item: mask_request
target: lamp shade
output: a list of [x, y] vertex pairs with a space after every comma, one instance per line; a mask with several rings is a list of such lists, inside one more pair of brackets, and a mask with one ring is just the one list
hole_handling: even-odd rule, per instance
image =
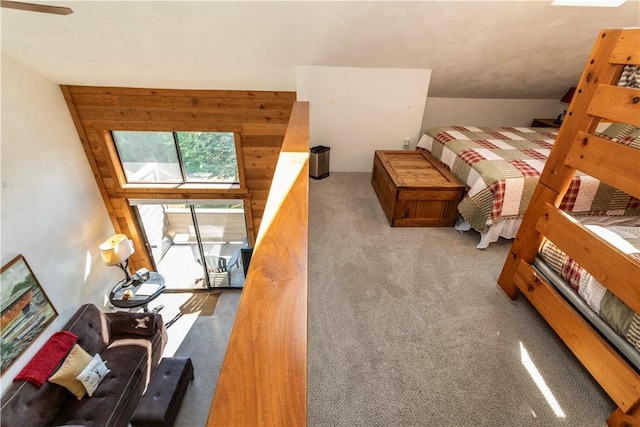
[[575, 93], [576, 89], [576, 87], [571, 87], [565, 94], [561, 99], [561, 102], [566, 103], [571, 103], [571, 101]]
[[102, 258], [105, 263], [110, 266], [120, 264], [127, 260], [134, 252], [133, 243], [125, 234], [115, 234], [99, 246]]

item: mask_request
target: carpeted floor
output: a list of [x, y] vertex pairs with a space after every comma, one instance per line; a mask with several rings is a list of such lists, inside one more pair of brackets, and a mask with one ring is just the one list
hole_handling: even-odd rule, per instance
[[[333, 173], [329, 178], [310, 182], [308, 365], [308, 426], [601, 426], [614, 408], [610, 400], [523, 297], [510, 301], [495, 283], [511, 243], [503, 240], [483, 251], [475, 248], [479, 236], [473, 232], [460, 234], [451, 228], [389, 228], [371, 185], [369, 173]], [[172, 302], [162, 312], [166, 322], [182, 314], [169, 329], [170, 340], [164, 355], [192, 357], [196, 373], [179, 413], [176, 427], [204, 427], [241, 293], [221, 293], [211, 317], [212, 302], [186, 294], [164, 294]], [[546, 386], [552, 394], [548, 401], [542, 392]]]
[[[474, 232], [460, 234], [451, 228], [390, 228], [370, 184], [369, 173], [333, 173], [328, 179], [310, 182], [308, 421], [309, 426], [602, 426], [614, 407], [606, 395], [523, 297], [511, 302], [496, 282], [511, 242], [503, 240], [485, 250], [475, 249], [479, 236]], [[542, 392], [546, 387], [552, 395], [547, 399]]]
[[[199, 316], [213, 316], [219, 297], [219, 292], [213, 293], [208, 292], [186, 293], [168, 292], [163, 295], [167, 297], [165, 300], [169, 306], [164, 308], [162, 313], [165, 320], [165, 325], [169, 327], [176, 323], [183, 316], [193, 314]], [[185, 296], [189, 297], [185, 301]], [[181, 302], [178, 306], [176, 302]], [[173, 299], [169, 296], [174, 295]], [[177, 301], [175, 298], [181, 298]]]

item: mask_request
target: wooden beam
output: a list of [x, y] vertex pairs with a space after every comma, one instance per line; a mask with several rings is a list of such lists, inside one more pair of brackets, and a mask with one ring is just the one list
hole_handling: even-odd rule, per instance
[[[640, 150], [601, 138], [581, 131], [577, 136], [570, 149], [565, 163], [571, 167], [577, 169], [634, 197], [640, 199]], [[610, 167], [615, 164], [615, 168]]]
[[638, 49], [638, 45], [640, 45], [640, 29], [636, 28], [637, 29], [626, 29], [619, 39], [617, 44], [613, 50], [609, 59], [609, 62], [613, 64], [627, 64], [636, 65], [640, 64], [640, 52]]
[[180, 185], [162, 186], [155, 188], [151, 188], [134, 185], [127, 185], [126, 187], [109, 189], [107, 191], [110, 197], [133, 199], [183, 199], [187, 200], [192, 199], [240, 199], [249, 193], [246, 189], [221, 189], [191, 188]]
[[245, 284], [208, 419], [207, 426], [306, 426], [307, 362], [307, 298], [309, 142], [309, 103], [295, 103], [276, 168]]
[[621, 87], [599, 84], [588, 107], [587, 112], [592, 115], [600, 117], [607, 121], [618, 122], [629, 124], [636, 126], [640, 126], [640, 90], [633, 88]]
[[537, 274], [533, 268], [525, 262], [520, 261], [515, 279], [521, 291], [559, 336], [613, 400], [619, 408], [626, 412], [633, 410], [640, 400], [640, 376], [581, 316], [577, 313], [543, 276]]
[[186, 96], [197, 99], [201, 97], [252, 99], [279, 99], [295, 101], [296, 97], [296, 92], [249, 91], [231, 90], [205, 90], [183, 89], [164, 89], [142, 88], [82, 86], [73, 86], [74, 93], [81, 94], [106, 95], [111, 97], [115, 96], [119, 97], [125, 95], [133, 95], [137, 97], [147, 96], [154, 97], [170, 96], [175, 97]]
[[562, 198], [558, 193], [539, 183], [534, 191], [532, 200], [540, 201], [540, 203], [531, 203], [528, 208], [518, 232], [517, 236], [514, 240], [498, 280], [499, 284], [508, 296], [514, 300], [518, 294], [518, 288], [515, 283], [513, 278], [520, 261], [524, 260], [529, 263], [532, 263], [542, 242], [542, 236], [535, 227], [537, 220], [544, 212], [544, 202], [552, 203], [557, 206], [561, 202]]
[[619, 78], [622, 66], [611, 65], [607, 60], [615, 47], [623, 30], [602, 30], [597, 40], [578, 84], [577, 89], [567, 112], [567, 116], [561, 127], [552, 150], [541, 175], [540, 181], [557, 192], [564, 195], [570, 184], [573, 177], [574, 170], [565, 165], [564, 161], [570, 146], [568, 142], [575, 140], [578, 130], [586, 130], [592, 133], [599, 122], [599, 118], [587, 113], [587, 109], [600, 83], [611, 84]]
[[549, 204], [545, 204], [544, 214], [537, 223], [536, 229], [559, 247], [576, 262], [583, 267], [597, 280], [636, 312], [640, 312], [640, 287], [637, 282], [640, 277], [640, 265], [623, 252], [604, 240], [562, 211]]

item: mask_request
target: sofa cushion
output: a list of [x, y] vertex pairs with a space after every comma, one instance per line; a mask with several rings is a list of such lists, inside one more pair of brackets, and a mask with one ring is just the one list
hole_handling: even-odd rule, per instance
[[53, 383], [45, 382], [42, 387], [37, 387], [31, 383], [26, 381], [19, 381], [12, 384], [11, 388], [2, 396], [1, 417], [2, 427], [50, 426], [60, 411], [60, 408], [65, 406], [70, 400], [77, 401], [65, 388]]
[[99, 354], [96, 354], [89, 363], [76, 378], [79, 382], [80, 381], [86, 390], [87, 394], [91, 397], [98, 386], [110, 371], [107, 367], [105, 363], [101, 358]]
[[91, 355], [102, 352], [110, 341], [111, 319], [93, 304], [85, 304], [79, 308], [72, 318], [68, 321], [63, 330], [67, 330], [75, 334], [78, 338], [77, 344]]
[[[79, 425], [101, 427], [127, 426], [137, 403], [144, 390], [143, 374], [140, 370], [128, 376], [118, 376], [112, 377], [112, 370], [96, 390], [93, 396], [80, 401], [73, 399], [65, 406], [60, 411], [52, 425], [56, 426], [67, 425]], [[131, 408], [130, 399], [135, 401]]]
[[101, 357], [108, 362], [110, 371], [94, 392], [92, 397], [88, 397], [80, 401], [72, 400], [61, 410], [59, 415], [55, 420], [54, 425], [81, 424], [91, 426], [112, 426], [124, 424], [126, 426], [145, 388], [151, 373], [151, 341], [141, 338], [128, 338], [115, 340], [102, 352]]
[[63, 362], [60, 368], [49, 379], [50, 382], [63, 386], [73, 394], [75, 395], [78, 400], [82, 399], [86, 393], [86, 390], [83, 384], [76, 378], [87, 366], [91, 362], [92, 358], [88, 353], [83, 350], [77, 343]]
[[[63, 387], [47, 381], [40, 389], [27, 381], [15, 381], [2, 396], [0, 420], [2, 427], [36, 427], [72, 425], [103, 427], [126, 427], [142, 395], [151, 375], [156, 368], [167, 340], [167, 332], [161, 315], [152, 313], [155, 333], [150, 337], [132, 333], [115, 336], [111, 334], [111, 321], [108, 315], [113, 313], [102, 313], [96, 306], [84, 305], [73, 316], [64, 328], [78, 335], [78, 344], [90, 354], [99, 353], [106, 362], [111, 371], [98, 387], [93, 396], [77, 400]], [[89, 324], [83, 325], [82, 319], [86, 319]], [[105, 347], [109, 340], [109, 348]]]

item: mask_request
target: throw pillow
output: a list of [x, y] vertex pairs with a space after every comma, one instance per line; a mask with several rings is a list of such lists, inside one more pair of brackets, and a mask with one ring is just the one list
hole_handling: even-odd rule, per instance
[[88, 395], [92, 397], [95, 391], [98, 386], [110, 371], [107, 367], [99, 354], [96, 354], [93, 358], [80, 374], [75, 378], [82, 383]]
[[620, 140], [630, 135], [636, 136], [639, 128], [635, 126], [622, 123], [612, 123], [605, 129], [601, 133], [605, 136], [612, 138], [616, 140]]
[[66, 388], [80, 400], [84, 397], [86, 390], [83, 384], [79, 381], [76, 378], [91, 361], [92, 357], [77, 344], [75, 344], [71, 351], [55, 374], [49, 378], [49, 382], [51, 382], [62, 386]]
[[115, 335], [118, 334], [132, 334], [144, 336], [152, 336], [155, 331], [155, 326], [154, 315], [147, 313], [113, 312], [115, 313], [109, 313], [111, 320], [111, 333]]

